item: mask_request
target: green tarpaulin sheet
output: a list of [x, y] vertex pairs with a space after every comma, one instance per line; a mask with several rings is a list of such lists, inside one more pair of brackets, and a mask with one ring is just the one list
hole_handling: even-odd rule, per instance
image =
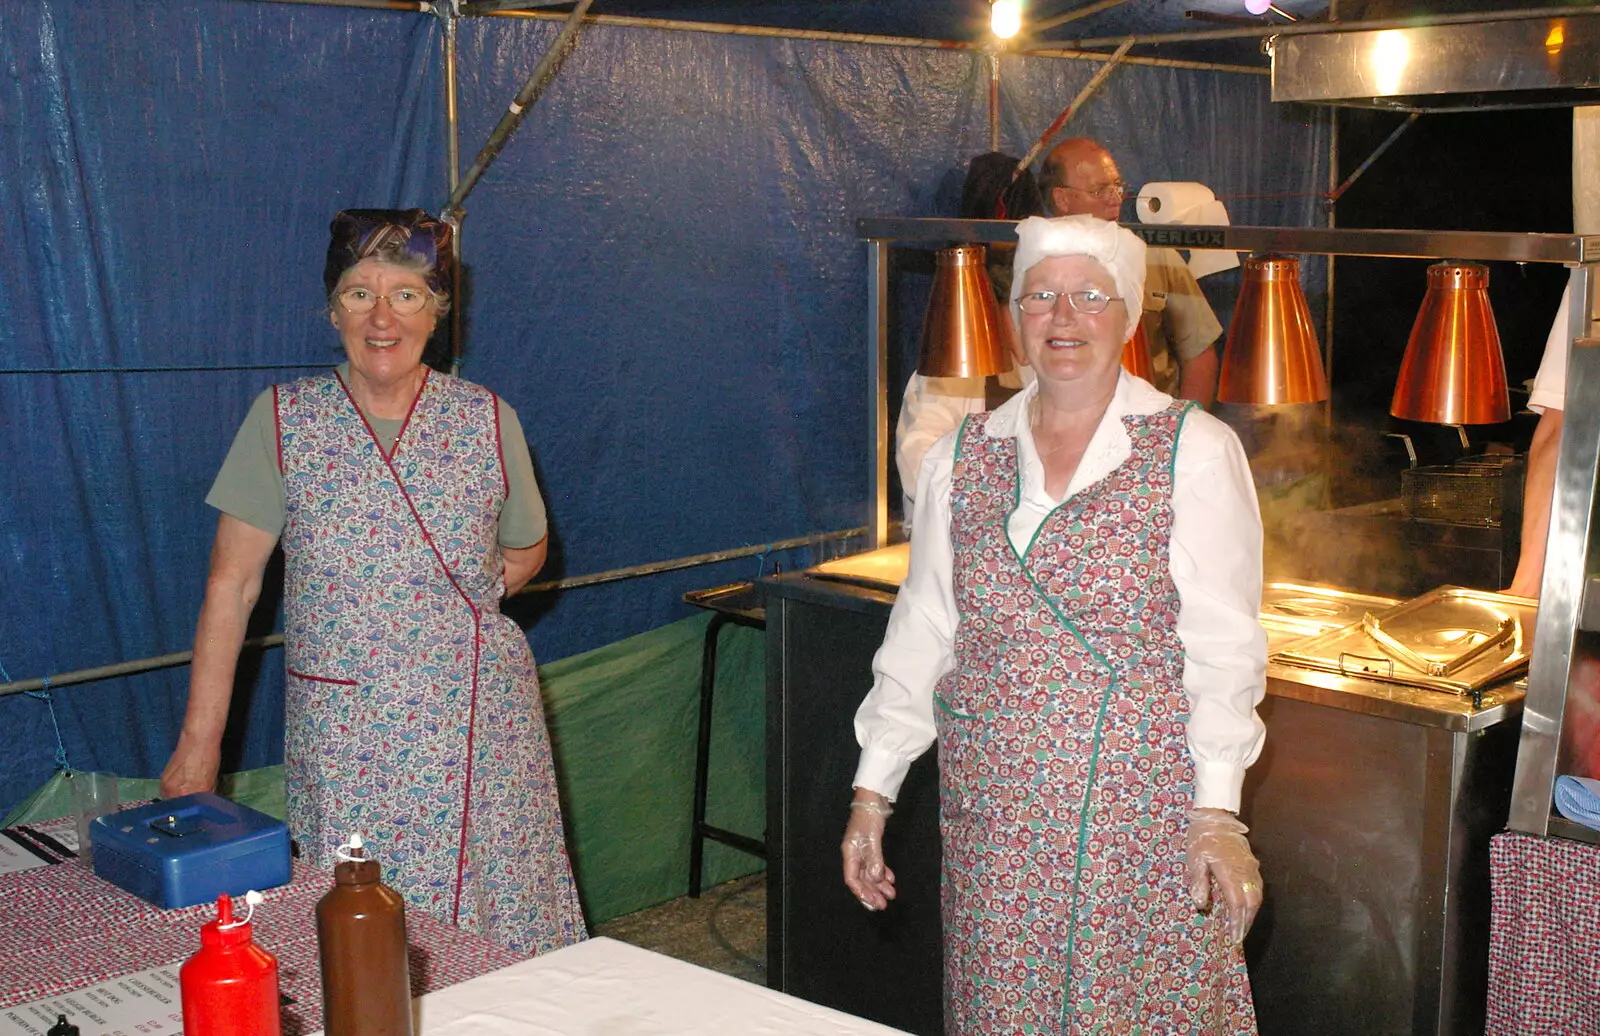
[[[553, 741], [569, 843], [588, 921], [593, 925], [686, 893], [701, 656], [709, 613], [540, 667], [542, 692]], [[711, 824], [760, 839], [764, 837], [764, 649], [761, 631], [728, 623], [720, 630], [707, 818]], [[240, 802], [280, 818], [285, 811], [281, 766], [223, 776], [218, 791]], [[4, 826], [66, 815], [72, 811], [71, 789], [60, 773], [12, 811]], [[704, 884], [708, 886], [761, 869], [762, 861], [710, 841], [706, 845]], [[118, 790], [123, 802], [147, 801], [158, 793], [156, 779], [121, 779]]]

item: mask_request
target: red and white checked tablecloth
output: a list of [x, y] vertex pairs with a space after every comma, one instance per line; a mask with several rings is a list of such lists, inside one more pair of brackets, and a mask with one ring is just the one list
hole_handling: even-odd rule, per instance
[[[185, 960], [198, 950], [200, 925], [215, 917], [215, 903], [173, 910], [162, 910], [96, 877], [85, 868], [70, 862], [0, 876], [0, 1009], [56, 995], [138, 971]], [[332, 874], [315, 871], [295, 861], [290, 885], [267, 891], [252, 920], [254, 940], [279, 960], [281, 991], [294, 1001], [284, 1008], [284, 1036], [302, 1036], [322, 1028], [320, 981], [314, 915], [315, 904], [332, 885]], [[421, 995], [509, 965], [528, 957], [417, 912], [407, 913], [412, 995]]]
[[1507, 832], [1494, 836], [1490, 849], [1493, 896], [1487, 1036], [1600, 1036], [1600, 847], [1562, 839]]

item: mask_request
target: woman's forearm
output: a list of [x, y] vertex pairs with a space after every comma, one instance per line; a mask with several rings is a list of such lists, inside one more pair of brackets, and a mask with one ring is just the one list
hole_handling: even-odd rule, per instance
[[259, 581], [253, 587], [222, 584], [218, 579], [209, 582], [198, 620], [190, 676], [189, 695], [182, 732], [184, 737], [202, 745], [219, 744], [226, 724], [237, 663], [250, 615], [259, 596]]
[[264, 569], [276, 545], [277, 537], [224, 513], [219, 520], [211, 558], [206, 590], [198, 621], [191, 670], [189, 701], [184, 724], [184, 736], [204, 743], [220, 742], [227, 715], [238, 658], [250, 616], [260, 595]]
[[1554, 492], [1556, 466], [1563, 422], [1563, 410], [1548, 408], [1538, 421], [1528, 454], [1524, 488], [1523, 513], [1519, 559], [1508, 593], [1535, 598], [1540, 596]]

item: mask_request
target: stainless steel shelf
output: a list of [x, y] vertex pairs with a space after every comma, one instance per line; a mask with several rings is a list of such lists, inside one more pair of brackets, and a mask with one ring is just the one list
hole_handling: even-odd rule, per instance
[[1568, 820], [1558, 814], [1552, 813], [1548, 820], [1548, 833], [1551, 835], [1592, 844], [1600, 845], [1600, 832]]
[[[1123, 225], [1150, 245], [1177, 248], [1210, 248], [1244, 251], [1381, 257], [1492, 260], [1575, 264], [1600, 261], [1600, 236], [1412, 230], [1371, 230], [1336, 228], [1154, 225], [1127, 223]], [[856, 225], [858, 238], [901, 245], [924, 244], [933, 246], [955, 242], [1015, 243], [1015, 221], [920, 218], [859, 218]]]

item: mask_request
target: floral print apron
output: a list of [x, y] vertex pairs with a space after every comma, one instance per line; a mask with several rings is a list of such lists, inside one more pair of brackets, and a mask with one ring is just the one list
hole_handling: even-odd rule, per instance
[[494, 393], [458, 379], [430, 372], [388, 457], [336, 372], [307, 378], [274, 389], [285, 496], [286, 772], [289, 822], [304, 856], [331, 869], [335, 848], [358, 831], [408, 905], [530, 954], [557, 948], [586, 937], [566, 849], [548, 738], [531, 651], [521, 630], [498, 610], [504, 587], [496, 525], [507, 491]]
[[950, 499], [958, 613], [954, 667], [936, 687], [943, 848], [942, 911], [947, 1034], [1254, 1034], [1255, 1022], [1243, 956], [1226, 938], [1221, 912], [1198, 914], [1189, 898], [1183, 868], [1194, 772], [1185, 736], [1188, 708], [1182, 682], [1183, 651], [1175, 630], [1179, 600], [1168, 570], [1173, 469], [1185, 405], [1123, 418], [1133, 450], [1122, 466], [1054, 509], [1020, 555], [1007, 536], [1007, 522], [1021, 499], [1016, 439], [986, 434], [987, 413], [968, 418], [958, 440]]

